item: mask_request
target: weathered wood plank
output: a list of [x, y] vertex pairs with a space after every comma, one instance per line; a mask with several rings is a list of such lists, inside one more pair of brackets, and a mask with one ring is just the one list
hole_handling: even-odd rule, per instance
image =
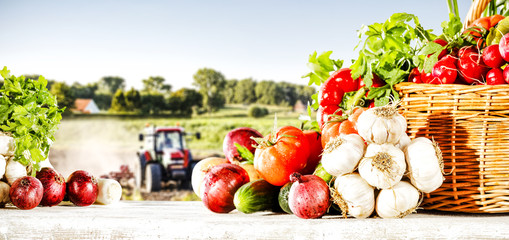
[[21, 210], [11, 207], [0, 209], [0, 239], [197, 239], [321, 239], [342, 238], [352, 239], [365, 238], [402, 239], [425, 238], [491, 238], [496, 239], [509, 238], [509, 214], [487, 215], [472, 214], [424, 213], [412, 214], [403, 219], [344, 219], [340, 216], [326, 216], [321, 219], [304, 220], [292, 215], [278, 214], [267, 212], [251, 214], [243, 214], [236, 211], [228, 214], [216, 214], [209, 211], [199, 202], [139, 201], [123, 201], [117, 204], [108, 206], [96, 205], [85, 207], [77, 207], [65, 204], [54, 207], [39, 207], [32, 210]]

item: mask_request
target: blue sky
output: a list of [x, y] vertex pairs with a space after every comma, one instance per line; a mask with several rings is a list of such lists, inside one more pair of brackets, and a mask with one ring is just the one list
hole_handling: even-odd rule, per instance
[[[385, 1], [366, 0], [362, 1], [271, 1], [267, 0], [247, 1], [171, 1], [139, 0], [44, 1], [28, 0], [12, 1], [0, 0], [0, 67], [7, 66], [13, 75], [38, 74], [58, 81], [87, 83], [96, 81], [105, 76], [119, 76], [125, 79], [128, 87], [141, 88], [141, 80], [153, 76], [161, 76], [176, 89], [183, 87], [191, 87], [193, 74], [200, 68], [209, 67], [221, 72], [228, 79], [241, 79], [251, 77], [258, 81], [271, 80], [307, 84], [301, 76], [308, 72], [306, 65], [309, 53], [333, 50], [333, 57], [348, 61], [357, 56], [353, 50], [358, 41], [356, 33], [361, 25], [384, 21], [394, 12], [407, 12], [417, 15], [425, 28], [432, 29], [439, 34], [441, 30], [440, 23], [448, 18], [447, 0], [415, 1], [407, 0]], [[466, 16], [471, 0], [458, 0], [461, 16]]]

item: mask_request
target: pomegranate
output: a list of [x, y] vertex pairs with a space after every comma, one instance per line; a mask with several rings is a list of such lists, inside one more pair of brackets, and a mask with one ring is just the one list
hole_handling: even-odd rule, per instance
[[23, 176], [25, 177], [18, 178], [11, 186], [9, 193], [10, 198], [12, 203], [17, 207], [25, 210], [32, 209], [39, 205], [43, 197], [44, 192], [42, 183], [37, 178], [30, 176]]
[[45, 206], [54, 206], [60, 203], [64, 198], [66, 190], [66, 185], [65, 180], [62, 175], [53, 169], [52, 168], [44, 167], [36, 174], [36, 178], [40, 180], [43, 186], [44, 192], [40, 205]]
[[247, 172], [240, 166], [228, 163], [225, 163], [212, 167], [205, 176], [202, 187], [203, 194], [201, 197], [202, 201], [207, 208], [212, 211], [218, 213], [227, 213], [235, 209], [234, 201], [234, 195], [238, 188], [249, 182], [249, 177]]
[[231, 130], [225, 137], [223, 141], [223, 152], [225, 155], [226, 159], [232, 163], [236, 161], [241, 161], [245, 160], [240, 156], [234, 143], [237, 143], [242, 146], [245, 147], [254, 154], [256, 147], [255, 149], [256, 142], [251, 137], [257, 138], [261, 138], [264, 136], [256, 130], [252, 128], [246, 127], [242, 127]]
[[67, 188], [66, 190], [70, 201], [77, 206], [88, 206], [94, 203], [98, 195], [98, 186], [97, 181], [91, 174], [83, 170], [79, 170], [72, 173], [69, 177], [67, 183]]
[[324, 215], [329, 207], [330, 203], [330, 194], [328, 184], [321, 178], [314, 175], [302, 175], [299, 173], [293, 173], [290, 177], [292, 184], [288, 198], [288, 204], [292, 212], [297, 216], [305, 219], [314, 218], [318, 218]]

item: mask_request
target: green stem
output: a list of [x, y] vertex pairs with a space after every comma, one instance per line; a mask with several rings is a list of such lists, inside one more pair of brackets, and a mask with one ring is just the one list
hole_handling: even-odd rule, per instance
[[457, 17], [460, 18], [458, 7], [457, 0], [453, 0], [454, 4], [454, 11], [456, 12], [454, 12]]
[[453, 3], [452, 5], [452, 0], [447, 0], [448, 10], [449, 8], [449, 13], [453, 13], [454, 15]]

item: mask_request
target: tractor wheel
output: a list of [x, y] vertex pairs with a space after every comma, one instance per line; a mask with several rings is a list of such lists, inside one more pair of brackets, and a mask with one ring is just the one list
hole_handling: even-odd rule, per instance
[[135, 180], [136, 188], [139, 189], [142, 187], [144, 176], [144, 170], [141, 163], [142, 160], [137, 157], [135, 160], [133, 169], [134, 175]]
[[155, 163], [150, 163], [146, 165], [145, 172], [145, 189], [147, 192], [160, 191], [161, 189], [161, 180], [162, 182], [161, 168], [159, 164]]

